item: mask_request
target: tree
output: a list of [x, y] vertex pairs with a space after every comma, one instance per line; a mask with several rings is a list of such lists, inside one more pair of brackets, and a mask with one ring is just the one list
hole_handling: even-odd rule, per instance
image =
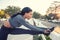
[[36, 19], [40, 18], [40, 14], [37, 12], [33, 12], [33, 18], [37, 18]]
[[20, 12], [20, 8], [18, 7], [12, 6], [8, 6], [5, 10], [5, 12], [8, 12], [10, 16], [11, 15], [12, 15], [18, 12]]
[[5, 14], [5, 12], [2, 8], [0, 11], [0, 17], [3, 18]]

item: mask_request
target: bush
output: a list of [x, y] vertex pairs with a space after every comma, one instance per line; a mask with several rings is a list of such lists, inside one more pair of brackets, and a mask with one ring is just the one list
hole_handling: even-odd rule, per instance
[[[45, 36], [46, 40], [52, 40], [49, 36]], [[39, 38], [39, 40], [43, 40], [42, 37], [43, 36], [39, 36], [38, 40]]]
[[46, 40], [52, 40], [49, 36], [45, 36]]

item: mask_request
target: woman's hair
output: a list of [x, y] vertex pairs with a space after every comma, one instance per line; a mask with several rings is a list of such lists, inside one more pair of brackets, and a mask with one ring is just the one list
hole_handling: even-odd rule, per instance
[[24, 7], [20, 13], [17, 13], [10, 17], [12, 17], [12, 18], [18, 15], [22, 15], [22, 16], [26, 13], [28, 13], [32, 11], [32, 9], [28, 7]]

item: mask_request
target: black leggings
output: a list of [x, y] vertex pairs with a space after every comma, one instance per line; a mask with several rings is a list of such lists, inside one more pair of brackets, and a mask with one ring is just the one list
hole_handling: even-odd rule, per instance
[[30, 35], [42, 34], [42, 32], [35, 31], [31, 30], [29, 30], [18, 28], [7, 28], [3, 26], [2, 26], [0, 30], [0, 40], [7, 40], [8, 34], [15, 34], [13, 35], [20, 34], [32, 34]]

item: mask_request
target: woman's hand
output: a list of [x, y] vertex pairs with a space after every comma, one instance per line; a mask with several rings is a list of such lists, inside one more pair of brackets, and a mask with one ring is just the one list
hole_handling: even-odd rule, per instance
[[44, 33], [48, 33], [52, 31], [48, 29], [44, 31]]
[[48, 36], [50, 34], [51, 30], [47, 29], [48, 30], [44, 30], [44, 35]]
[[10, 21], [4, 21], [4, 26], [8, 28], [11, 28], [11, 26], [9, 22]]

